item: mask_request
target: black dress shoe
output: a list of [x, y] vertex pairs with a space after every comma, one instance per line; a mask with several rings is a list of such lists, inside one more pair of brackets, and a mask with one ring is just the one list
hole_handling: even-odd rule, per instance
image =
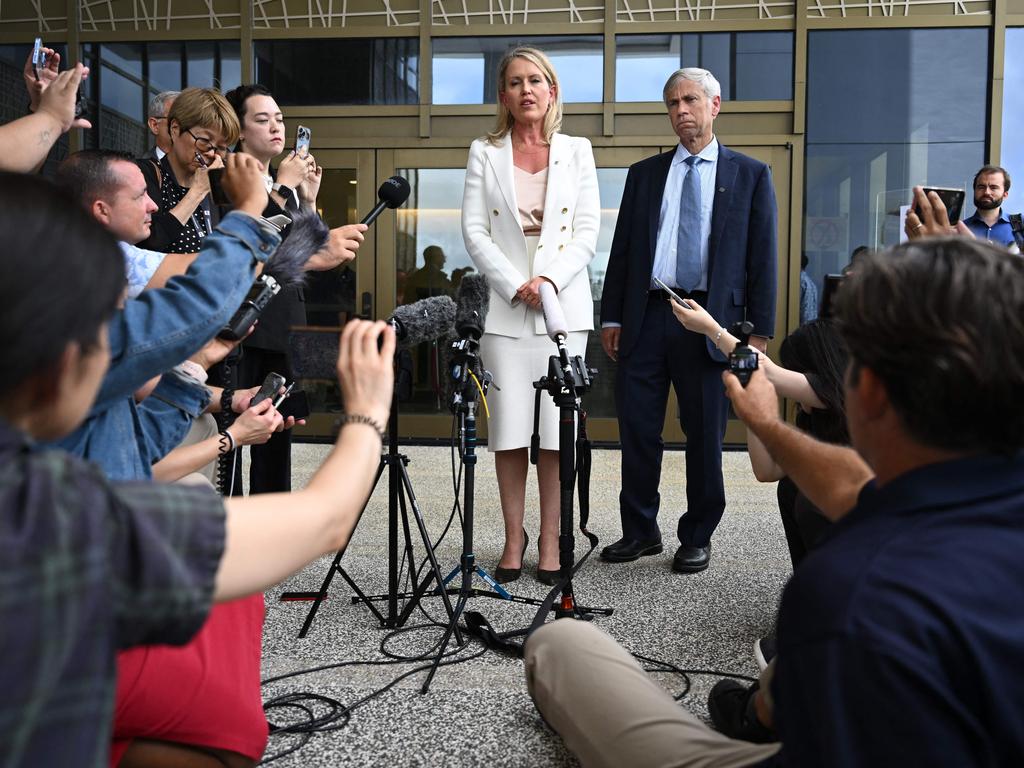
[[517, 580], [521, 577], [522, 564], [529, 541], [528, 535], [524, 528], [524, 541], [521, 559], [521, 565], [517, 568], [507, 568], [499, 566], [496, 567], [493, 575], [496, 582], [500, 584], [509, 583]]
[[673, 558], [672, 569], [677, 572], [684, 573], [692, 573], [701, 571], [709, 567], [711, 547], [710, 544], [704, 547], [695, 547], [683, 545], [678, 548]]
[[730, 679], [724, 679], [716, 683], [709, 695], [708, 707], [712, 722], [716, 730], [730, 738], [756, 743], [769, 743], [779, 740], [773, 731], [762, 724], [756, 714], [755, 696], [760, 684], [756, 683], [748, 687]]
[[664, 550], [661, 540], [645, 541], [638, 541], [633, 539], [623, 538], [618, 541], [603, 548], [601, 552], [601, 558], [610, 562], [628, 562], [636, 560], [640, 557], [659, 554]]

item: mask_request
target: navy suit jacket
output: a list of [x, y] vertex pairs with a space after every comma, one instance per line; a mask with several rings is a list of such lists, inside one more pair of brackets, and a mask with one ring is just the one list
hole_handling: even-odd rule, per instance
[[[777, 207], [768, 165], [720, 145], [709, 243], [708, 312], [727, 329], [734, 322], [745, 319], [753, 322], [755, 335], [774, 336], [777, 277]], [[646, 158], [629, 169], [615, 229], [601, 301], [601, 321], [621, 323], [619, 354], [626, 357], [638, 342], [651, 282], [661, 203], [671, 163], [677, 150]], [[726, 360], [709, 339], [707, 351], [715, 360]]]

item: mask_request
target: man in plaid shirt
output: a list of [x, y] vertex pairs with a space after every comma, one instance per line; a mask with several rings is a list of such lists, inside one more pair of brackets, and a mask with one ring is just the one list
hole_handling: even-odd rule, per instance
[[[125, 287], [124, 260], [113, 238], [47, 181], [33, 177], [0, 174], [0, 219], [7, 245], [0, 267], [0, 347], [6, 356], [0, 391], [0, 686], [0, 764], [105, 766], [109, 747], [116, 650], [139, 644], [186, 642], [200, 627], [212, 603], [259, 592], [321, 555], [345, 546], [370, 489], [390, 402], [394, 335], [384, 323], [352, 322], [341, 335], [338, 370], [347, 410], [335, 449], [304, 490], [287, 499], [279, 495], [223, 501], [210, 490], [143, 483], [111, 484], [97, 468], [59, 452], [37, 450], [35, 441], [55, 440], [75, 428], [87, 413], [110, 361], [106, 325]], [[263, 210], [265, 191], [250, 182], [259, 169], [244, 156], [230, 156], [225, 181], [243, 209]], [[285, 503], [294, 513], [278, 514]]]

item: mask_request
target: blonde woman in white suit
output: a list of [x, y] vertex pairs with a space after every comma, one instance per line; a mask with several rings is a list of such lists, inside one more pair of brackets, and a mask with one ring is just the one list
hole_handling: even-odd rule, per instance
[[[494, 576], [501, 583], [519, 579], [529, 538], [523, 527], [529, 444], [533, 424], [534, 390], [531, 383], [547, 374], [547, 360], [557, 350], [546, 335], [538, 287], [546, 280], [555, 287], [570, 331], [567, 343], [570, 355], [585, 355], [588, 333], [593, 327], [593, 308], [588, 266], [595, 254], [600, 218], [600, 200], [593, 152], [589, 140], [560, 134], [562, 103], [557, 77], [547, 55], [534, 47], [518, 47], [506, 54], [498, 69], [499, 100], [495, 131], [471, 144], [461, 219], [466, 246], [475, 266], [490, 282], [490, 303], [480, 357], [501, 389], [492, 388], [489, 395], [488, 448], [494, 453], [505, 528], [505, 547]], [[553, 585], [558, 573], [559, 478], [558, 473], [558, 414], [550, 396], [542, 395], [538, 473], [541, 514], [537, 579]]]

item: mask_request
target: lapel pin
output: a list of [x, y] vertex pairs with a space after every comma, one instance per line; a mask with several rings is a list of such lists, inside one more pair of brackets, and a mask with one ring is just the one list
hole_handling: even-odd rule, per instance
[[723, 187], [719, 187], [718, 190], [719, 193], [724, 193], [726, 190], [727, 189]]

